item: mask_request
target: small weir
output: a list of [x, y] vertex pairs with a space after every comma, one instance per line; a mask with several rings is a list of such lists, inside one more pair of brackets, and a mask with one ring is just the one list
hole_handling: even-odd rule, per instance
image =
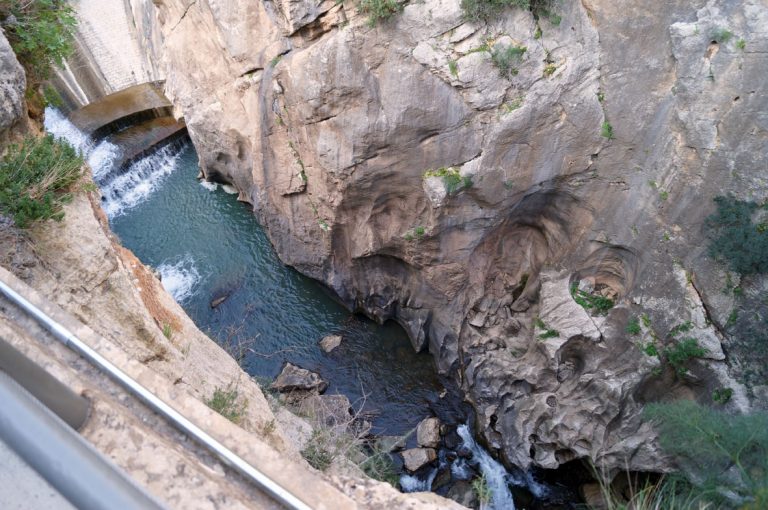
[[[490, 498], [479, 502], [484, 509], [514, 510], [514, 488], [524, 488], [529, 501], [547, 502], [552, 492], [528, 473], [511, 474], [475, 441], [466, 422], [471, 414], [456, 390], [445, 391], [428, 353], [414, 353], [404, 330], [392, 322], [380, 326], [341, 307], [325, 287], [282, 264], [248, 206], [217, 184], [197, 181], [198, 163], [194, 148], [176, 122], [163, 117], [147, 118], [132, 113], [138, 125], [117, 118], [110, 129], [100, 129], [81, 112], [78, 119], [100, 134], [95, 139], [87, 135], [57, 110], [46, 110], [45, 130], [70, 142], [85, 155], [102, 193], [102, 206], [121, 242], [161, 275], [162, 283], [201, 329], [221, 344], [241, 346], [244, 369], [257, 378], [272, 380], [287, 361], [316, 372], [330, 383], [327, 393], [343, 393], [371, 423], [373, 435], [408, 435], [406, 447], [417, 447], [414, 429], [423, 418], [436, 414], [451, 432], [444, 432], [436, 462], [411, 474], [402, 474], [399, 483], [404, 492], [433, 490], [447, 496], [461, 483], [469, 493], [477, 492], [480, 476]], [[328, 354], [317, 345], [324, 335], [341, 335], [342, 344]], [[532, 505], [527, 508], [545, 508], [549, 506]], [[392, 455], [400, 466], [400, 455]]]

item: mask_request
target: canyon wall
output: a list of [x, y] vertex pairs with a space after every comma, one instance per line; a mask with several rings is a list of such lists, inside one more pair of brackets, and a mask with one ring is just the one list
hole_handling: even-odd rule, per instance
[[[659, 470], [668, 468], [640, 411], [647, 402], [688, 397], [711, 404], [713, 391], [731, 387], [734, 397], [725, 405], [733, 412], [764, 404], [765, 386], [743, 387], [736, 379], [744, 362], [729, 353], [736, 340], [726, 327], [736, 299], [727, 267], [708, 256], [704, 220], [714, 209], [712, 197], [727, 194], [759, 202], [767, 200], [768, 95], [761, 93], [768, 70], [768, 8], [763, 1], [677, 0], [651, 3], [634, 0], [559, 1], [549, 17], [511, 8], [487, 23], [465, 21], [458, 0], [428, 0], [406, 4], [390, 19], [370, 26], [356, 4], [316, 0], [259, 1], [157, 0], [132, 7], [146, 52], [166, 79], [166, 92], [185, 119], [207, 179], [235, 184], [242, 200], [250, 202], [283, 261], [330, 286], [348, 306], [382, 321], [392, 319], [404, 325], [416, 349], [430, 349], [441, 372], [454, 375], [477, 411], [478, 427], [487, 444], [512, 464], [553, 468], [575, 458], [588, 458], [607, 469]], [[672, 327], [690, 321], [691, 334], [708, 351], [682, 378], [641, 348], [649, 343], [673, 344]], [[602, 316], [573, 299], [573, 286], [617, 303]], [[756, 296], [767, 286], [764, 277], [754, 276], [736, 283]], [[504, 73], [499, 49], [523, 46], [507, 60]], [[631, 335], [625, 328], [642, 316], [639, 334]]]
[[[259, 386], [229, 353], [199, 330], [160, 282], [153, 270], [143, 265], [111, 231], [90, 173], [85, 168], [81, 177], [72, 187], [60, 221], [39, 221], [25, 231], [16, 227], [12, 219], [0, 213], [0, 278], [84, 341], [88, 346], [298, 498], [319, 509], [356, 508], [459, 509], [460, 505], [433, 494], [403, 494], [387, 483], [367, 478], [358, 466], [335, 459], [327, 474], [313, 469], [299, 452], [313, 440], [313, 424], [291, 413], [288, 407], [268, 402]], [[26, 317], [19, 318], [14, 307], [4, 305], [0, 311], [0, 330], [4, 339], [70, 389], [87, 397], [92, 409], [80, 434], [145, 490], [170, 508], [271, 508], [277, 504], [264, 493], [226, 472], [210, 453], [202, 453], [186, 435], [174, 430], [168, 435], [163, 422], [113, 386], [93, 383], [97, 378], [108, 378], [63, 345], [47, 344]], [[4, 35], [0, 31], [0, 155], [23, 136], [40, 136], [41, 126], [26, 117], [24, 72]], [[237, 415], [227, 417], [211, 408], [214, 397], [220, 391], [233, 391], [238, 406]]]

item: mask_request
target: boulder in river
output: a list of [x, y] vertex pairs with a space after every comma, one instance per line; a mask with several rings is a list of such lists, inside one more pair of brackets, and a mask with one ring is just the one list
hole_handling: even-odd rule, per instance
[[413, 472], [434, 461], [437, 457], [436, 451], [432, 448], [412, 448], [407, 450], [406, 450], [401, 453], [406, 470]]
[[329, 353], [335, 349], [341, 344], [342, 340], [342, 335], [329, 335], [320, 340], [319, 344], [321, 348], [324, 352]]
[[281, 393], [288, 393], [296, 391], [316, 391], [319, 393], [325, 392], [329, 384], [316, 373], [287, 362], [281, 372], [270, 386], [270, 388]]
[[210, 303], [210, 307], [213, 309], [217, 308], [220, 305], [230, 296], [228, 294], [224, 294], [213, 298]]
[[440, 444], [440, 422], [438, 418], [434, 417], [423, 419], [417, 426], [417, 442], [421, 447], [435, 448]]

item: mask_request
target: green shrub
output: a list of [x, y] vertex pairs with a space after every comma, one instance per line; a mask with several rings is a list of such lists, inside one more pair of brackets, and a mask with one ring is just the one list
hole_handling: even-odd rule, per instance
[[738, 200], [731, 196], [719, 196], [714, 199], [717, 206], [717, 211], [706, 219], [705, 225], [710, 231], [709, 254], [717, 259], [726, 262], [732, 270], [744, 275], [768, 272], [768, 232], [758, 224], [753, 223], [752, 217], [762, 207], [755, 203]]
[[42, 97], [45, 105], [58, 109], [64, 108], [64, 101], [62, 97], [56, 89], [49, 84], [45, 84], [42, 89]]
[[674, 342], [671, 346], [666, 347], [662, 352], [664, 358], [675, 370], [678, 375], [685, 375], [688, 371], [687, 365], [689, 361], [696, 358], [700, 358], [708, 354], [708, 351], [700, 346], [695, 338], [686, 338], [678, 342]]
[[17, 226], [24, 229], [37, 220], [54, 219], [59, 220], [64, 217], [60, 206], [72, 198], [65, 190], [80, 177], [83, 160], [69, 144], [47, 135], [43, 137], [28, 136], [21, 145], [11, 145], [0, 163], [0, 210], [4, 214], [12, 216]]
[[650, 342], [645, 345], [644, 345], [642, 349], [644, 353], [648, 356], [653, 357], [657, 357], [659, 356], [659, 352], [657, 347], [655, 343], [651, 342]]
[[[28, 85], [33, 88], [50, 77], [53, 66], [61, 66], [63, 62], [74, 50], [74, 32], [77, 23], [72, 6], [64, 0], [6, 0], [0, 3], [0, 17], [4, 21], [3, 28], [14, 51], [27, 72]], [[7, 23], [10, 16], [15, 17], [15, 22]]]
[[673, 338], [680, 334], [693, 330], [693, 325], [691, 321], [687, 321], [675, 326], [669, 331], [668, 336]]
[[528, 49], [524, 46], [509, 46], [495, 45], [491, 50], [491, 58], [494, 65], [498, 68], [501, 75], [505, 77], [518, 74], [517, 67], [521, 61], [523, 56]]
[[761, 509], [768, 508], [768, 414], [732, 415], [701, 406], [691, 401], [683, 400], [671, 403], [649, 405], [644, 414], [658, 425], [660, 445], [666, 452], [674, 457], [677, 465], [695, 488], [692, 493], [701, 505], [690, 508], [724, 508]]
[[638, 317], [633, 317], [628, 323], [626, 327], [626, 332], [631, 335], [639, 335], [642, 331]]
[[425, 227], [421, 226], [417, 226], [414, 230], [414, 234], [419, 238], [423, 237], [425, 234]]
[[711, 35], [711, 39], [719, 43], [725, 43], [730, 40], [732, 36], [732, 32], [727, 29], [722, 27], [717, 27], [719, 28], [714, 29]]
[[448, 63], [449, 70], [450, 72], [454, 77], [458, 77], [458, 66], [456, 61], [454, 60], [449, 60]]
[[561, 18], [551, 10], [556, 0], [461, 0], [461, 7], [466, 19], [474, 21], [487, 21], [493, 18], [506, 8], [511, 7], [529, 10], [533, 13], [535, 18], [545, 17], [549, 19], [552, 24], [559, 25]]
[[334, 457], [333, 455], [326, 446], [326, 438], [323, 437], [323, 433], [315, 430], [312, 435], [305, 448], [300, 453], [311, 466], [321, 471], [324, 471], [330, 467]]
[[209, 407], [234, 423], [239, 424], [245, 415], [247, 405], [247, 401], [240, 398], [237, 388], [229, 386], [225, 389], [221, 388], [216, 388], [211, 398], [206, 403]]
[[550, 328], [545, 324], [541, 318], [535, 316], [534, 323], [535, 326], [543, 332], [537, 336], [541, 339], [545, 339], [557, 337], [559, 336], [559, 332], [556, 330]]
[[480, 508], [486, 508], [492, 500], [493, 495], [492, 491], [484, 474], [483, 475], [473, 480], [471, 486], [480, 504]]
[[424, 178], [435, 177], [441, 177], [447, 193], [451, 195], [456, 193], [462, 189], [471, 187], [473, 183], [471, 176], [461, 176], [458, 167], [442, 167], [436, 170], [427, 170], [424, 174]]
[[402, 6], [397, 0], [360, 0], [360, 11], [368, 15], [368, 26], [374, 26], [380, 21], [386, 20], [401, 10]]
[[396, 487], [399, 480], [399, 476], [394, 463], [390, 454], [382, 450], [373, 448], [369, 451], [364, 452], [365, 456], [357, 465], [361, 468], [366, 475], [373, 479], [389, 483], [391, 485]]
[[740, 39], [736, 44], [737, 48], [741, 50], [744, 50], [746, 46], [746, 42], [744, 39]]
[[473, 21], [484, 20], [488, 20], [498, 14], [507, 7], [516, 7], [526, 9], [530, 9], [530, 0], [461, 0], [461, 7], [466, 18]]
[[605, 297], [588, 293], [579, 289], [578, 286], [578, 281], [574, 281], [571, 286], [571, 294], [574, 300], [581, 306], [587, 310], [604, 316], [614, 305], [613, 300]]
[[612, 125], [608, 122], [606, 121], [602, 123], [601, 130], [601, 136], [602, 136], [610, 140], [614, 138]]
[[720, 388], [713, 391], [712, 397], [713, 401], [717, 403], [724, 404], [728, 402], [731, 398], [733, 394], [733, 390], [730, 388]]

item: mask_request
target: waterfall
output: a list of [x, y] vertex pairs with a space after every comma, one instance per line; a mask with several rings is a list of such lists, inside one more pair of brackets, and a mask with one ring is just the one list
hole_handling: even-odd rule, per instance
[[178, 148], [172, 145], [168, 145], [159, 150], [130, 164], [124, 172], [111, 178], [107, 178], [101, 182], [97, 181], [102, 191], [102, 206], [109, 218], [117, 217], [145, 200], [158, 189], [165, 177], [171, 174], [175, 169], [181, 153]]
[[165, 177], [174, 171], [183, 148], [169, 145], [149, 155], [136, 160], [125, 168], [114, 168], [123, 156], [120, 148], [106, 140], [96, 143], [82, 132], [57, 110], [46, 107], [44, 124], [46, 131], [58, 138], [64, 139], [78, 150], [85, 158], [92, 170], [94, 179], [102, 190], [102, 206], [109, 219], [119, 216], [145, 200], [158, 189]]
[[481, 472], [485, 478], [491, 494], [491, 500], [488, 508], [494, 510], [514, 510], [515, 507], [512, 495], [508, 485], [508, 474], [503, 465], [494, 459], [482, 448], [476, 443], [467, 425], [463, 424], [457, 427], [457, 432], [466, 447], [470, 449], [473, 455], [473, 459], [477, 460]]

